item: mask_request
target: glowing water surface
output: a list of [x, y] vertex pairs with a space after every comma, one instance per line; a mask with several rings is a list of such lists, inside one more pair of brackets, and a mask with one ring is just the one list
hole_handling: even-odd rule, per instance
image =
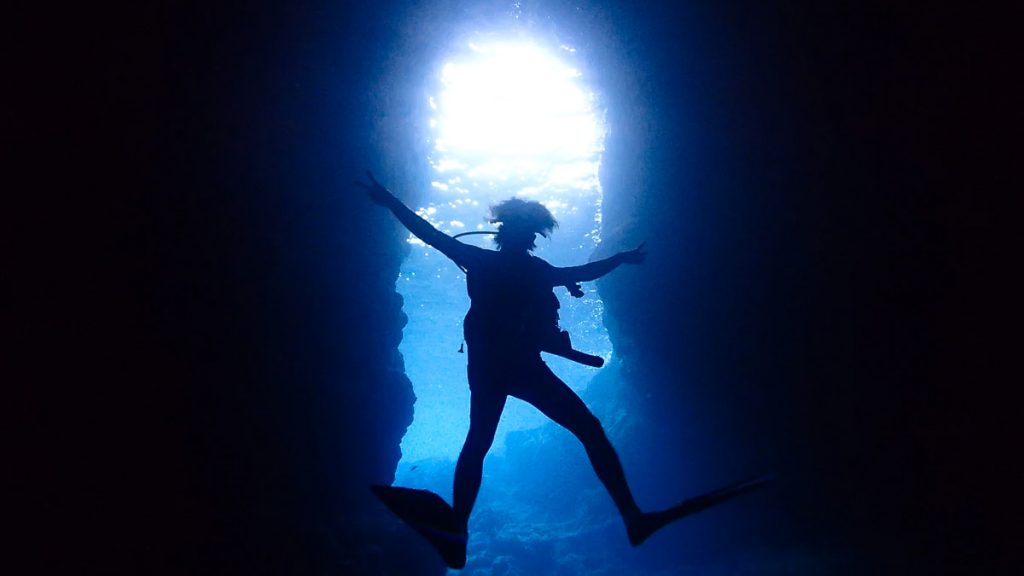
[[[513, 196], [540, 201], [552, 211], [560, 224], [551, 239], [538, 238], [536, 255], [559, 267], [586, 263], [600, 241], [602, 193], [598, 174], [605, 130], [592, 94], [582, 82], [580, 73], [568, 64], [573, 50], [563, 47], [553, 53], [531, 43], [493, 42], [469, 45], [468, 50], [445, 63], [439, 73], [441, 90], [431, 99], [434, 177], [428, 204], [417, 211], [447, 234], [494, 228], [485, 222], [491, 205]], [[413, 250], [401, 268], [398, 286], [409, 318], [400, 347], [416, 396], [414, 421], [403, 440], [397, 483], [416, 484], [416, 478], [407, 476], [417, 461], [456, 459], [469, 426], [469, 393], [465, 371], [466, 355], [460, 353], [463, 318], [469, 306], [464, 273], [437, 251], [410, 237]], [[577, 348], [609, 358], [612, 350], [602, 319], [602, 303], [593, 285], [584, 285], [585, 298], [574, 299], [563, 289], [556, 289], [561, 305], [561, 326], [569, 331]], [[493, 453], [501, 454], [507, 432], [541, 426], [546, 419], [531, 406], [510, 398], [497, 433]], [[548, 354], [545, 359], [573, 390], [582, 391], [597, 371]], [[491, 248], [489, 236], [468, 236], [461, 240]]]

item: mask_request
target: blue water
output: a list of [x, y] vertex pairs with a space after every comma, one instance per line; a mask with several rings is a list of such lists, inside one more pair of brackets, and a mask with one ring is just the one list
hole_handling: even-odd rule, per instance
[[[701, 522], [681, 522], [657, 534], [637, 550], [629, 545], [624, 526], [578, 441], [525, 403], [510, 398], [485, 465], [481, 490], [471, 520], [466, 575], [691, 574], [699, 567], [701, 574], [762, 573], [768, 562], [749, 549], [744, 557], [728, 556], [724, 527], [742, 525], [744, 507], [730, 506], [701, 516]], [[638, 345], [666, 352], [657, 365], [620, 362], [605, 324], [605, 305], [595, 283], [584, 285], [585, 297], [577, 300], [558, 288], [562, 327], [570, 332], [576, 348], [604, 357], [608, 363], [601, 369], [588, 368], [554, 356], [545, 358], [554, 371], [586, 401], [619, 452], [630, 485], [642, 510], [659, 509], [750, 474], [749, 464], [734, 466], [723, 449], [720, 467], [708, 466], [722, 440], [715, 436], [714, 407], [702, 402], [692, 368], [692, 347], [683, 347], [675, 334], [651, 335], [641, 344], [634, 334], [618, 334], [618, 341], [635, 353]], [[604, 151], [604, 114], [590, 97], [579, 100], [592, 108], [570, 115], [597, 123], [582, 133], [597, 138], [583, 146], [564, 138], [565, 148], [551, 148], [554, 138], [524, 146], [522, 132], [509, 136], [516, 146], [505, 146], [493, 130], [473, 131], [474, 122], [457, 124], [461, 130], [449, 130], [443, 114], [457, 112], [443, 92], [430, 97], [432, 137], [428, 171], [421, 179], [431, 185], [416, 212], [447, 234], [494, 229], [487, 221], [488, 207], [514, 195], [544, 203], [561, 223], [550, 238], [538, 238], [536, 255], [558, 266], [576, 265], [635, 245], [602, 246], [606, 199], [599, 177]], [[455, 462], [469, 426], [469, 397], [462, 346], [462, 320], [469, 306], [463, 272], [435, 250], [410, 236], [410, 251], [395, 282], [408, 320], [399, 349], [416, 396], [414, 418], [401, 443], [402, 456], [395, 474], [395, 485], [432, 490], [450, 502]], [[685, 269], [685, 259], [662, 250], [652, 253], [653, 265], [616, 270], [611, 281], [622, 296], [620, 280], [647, 274], [642, 295], [657, 287], [649, 271]], [[485, 115], [473, 109], [477, 123], [484, 124], [493, 117], [503, 120], [490, 128], [518, 128], [506, 118], [510, 111], [500, 107]], [[651, 313], [644, 303], [619, 299], [619, 314]], [[787, 558], [768, 572], [784, 573], [807, 559]], [[489, 236], [466, 236], [462, 240], [489, 248]], [[523, 97], [503, 104], [545, 103], [544, 99]], [[569, 66], [565, 77], [576, 84], [585, 81]], [[688, 287], [676, 285], [672, 292], [675, 305]], [[679, 214], [663, 213], [658, 216], [678, 226]], [[456, 88], [442, 80], [442, 89]]]
[[[631, 553], [617, 515], [576, 440], [546, 420], [534, 407], [510, 398], [485, 465], [484, 481], [470, 525], [472, 537], [467, 568], [462, 575], [611, 573]], [[491, 132], [472, 134], [469, 142], [460, 144], [446, 127], [445, 117], [431, 124], [439, 127], [432, 159], [433, 183], [427, 204], [417, 212], [447, 234], [494, 229], [486, 220], [489, 206], [514, 195], [543, 202], [560, 222], [550, 239], [538, 237], [536, 255], [560, 267], [588, 262], [601, 242], [602, 191], [598, 176], [604, 131], [589, 101], [580, 101], [583, 110], [540, 109], [540, 123], [585, 127], [583, 141], [563, 136], [556, 142], [536, 128], [507, 135], [517, 146], [486, 142]], [[417, 397], [413, 422], [402, 441], [402, 458], [395, 476], [397, 485], [429, 489], [450, 499], [454, 464], [469, 425], [469, 393], [465, 374], [466, 356], [458, 352], [462, 342], [462, 319], [469, 307], [464, 273], [437, 251], [410, 237], [411, 250], [396, 283], [409, 319], [399, 348]], [[593, 282], [583, 286], [585, 296], [578, 299], [559, 289], [561, 327], [569, 331], [577, 348], [612, 361], [615, 356], [603, 321], [604, 305]], [[546, 354], [547, 363], [577, 393], [586, 394], [594, 378], [614, 379], [614, 365], [598, 370]], [[491, 248], [490, 236], [474, 235], [461, 240]], [[518, 124], [537, 124], [537, 119], [525, 118], [518, 122], [504, 122], [497, 129], [516, 129]], [[431, 103], [438, 114], [444, 114], [447, 92]], [[531, 146], [520, 141], [530, 135], [537, 140]], [[473, 109], [477, 123], [488, 119]], [[484, 81], [495, 82], [490, 71]], [[520, 95], [517, 110], [525, 105]], [[551, 83], [550, 75], [539, 82]], [[507, 61], [498, 68], [508, 70]]]
[[[539, 238], [535, 254], [557, 266], [585, 264], [601, 242], [602, 190], [598, 176], [605, 130], [592, 94], [571, 64], [572, 51], [564, 47], [547, 47], [533, 42], [489, 39], [485, 41], [469, 40], [440, 67], [437, 94], [430, 96], [430, 193], [417, 213], [448, 234], [494, 229], [487, 221], [490, 206], [513, 196], [543, 202], [560, 223], [551, 238]], [[462, 319], [469, 307], [464, 274], [443, 256], [410, 236], [411, 252], [402, 267], [397, 283], [408, 319], [400, 349], [417, 398], [414, 421], [402, 441], [403, 467], [428, 459], [454, 460], [468, 428], [469, 397], [465, 374], [466, 357], [458, 353], [462, 338]], [[561, 326], [570, 332], [577, 348], [609, 359], [613, 351], [603, 324], [603, 305], [594, 285], [587, 285], [584, 298], [575, 299], [559, 288]], [[537, 428], [545, 421], [535, 410], [511, 402], [504, 416], [492, 450], [502, 454], [508, 432]], [[558, 358], [550, 359], [553, 368], [575, 391], [582, 391], [597, 371]], [[490, 236], [466, 236], [461, 240], [490, 248]]]

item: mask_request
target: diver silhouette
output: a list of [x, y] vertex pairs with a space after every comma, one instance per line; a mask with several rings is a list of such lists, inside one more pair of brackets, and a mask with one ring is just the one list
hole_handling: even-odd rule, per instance
[[557, 267], [532, 254], [537, 233], [546, 238], [558, 224], [548, 209], [540, 203], [513, 198], [492, 206], [490, 222], [499, 225], [494, 240], [496, 251], [465, 244], [433, 227], [401, 202], [368, 172], [369, 183], [357, 181], [375, 204], [388, 208], [413, 235], [438, 250], [464, 270], [471, 304], [464, 321], [464, 336], [468, 351], [468, 379], [471, 395], [470, 428], [456, 465], [452, 509], [433, 493], [403, 488], [375, 486], [373, 491], [384, 503], [435, 545], [451, 568], [461, 568], [465, 563], [468, 521], [481, 484], [484, 459], [491, 446], [508, 395], [526, 401], [580, 440], [598, 477], [610, 495], [625, 524], [630, 544], [639, 545], [657, 530], [677, 519], [759, 486], [763, 479], [742, 482], [683, 502], [661, 512], [645, 513], [639, 508], [628, 485], [622, 465], [601, 424], [575, 392], [553, 373], [540, 356], [541, 351], [553, 352], [588, 364], [587, 355], [575, 358], [566, 333], [558, 331], [558, 301], [552, 289], [561, 285], [578, 292], [578, 283], [596, 280], [624, 264], [639, 265], [646, 259], [644, 245], [581, 266]]

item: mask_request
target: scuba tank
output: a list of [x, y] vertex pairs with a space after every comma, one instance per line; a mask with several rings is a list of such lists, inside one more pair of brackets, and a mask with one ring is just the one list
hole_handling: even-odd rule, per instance
[[[597, 368], [603, 367], [604, 361], [602, 357], [586, 353], [573, 348], [568, 331], [561, 329], [558, 323], [558, 311], [560, 304], [552, 291], [548, 305], [552, 307], [552, 316], [535, 332], [541, 351], [557, 355], [578, 363]], [[579, 283], [566, 287], [574, 297], [582, 297], [583, 293]]]
[[572, 346], [569, 333], [564, 330], [559, 330], [556, 325], [556, 333], [548, 340], [541, 342], [541, 351], [557, 355], [578, 363], [597, 368], [604, 366], [604, 359], [599, 356], [593, 355], [574, 349]]
[[[586, 353], [573, 348], [569, 333], [561, 329], [558, 323], [560, 303], [553, 292], [547, 292], [548, 302], [538, 302], [536, 314], [530, 330], [531, 338], [538, 342], [540, 351], [546, 352], [563, 357], [572, 361], [592, 367], [599, 368], [605, 364], [602, 357]], [[573, 297], [580, 298], [585, 296], [580, 283], [572, 283], [564, 286]], [[469, 235], [492, 235], [498, 233], [494, 231], [472, 231], [453, 235], [455, 239]], [[464, 352], [464, 347], [460, 346], [459, 352]]]

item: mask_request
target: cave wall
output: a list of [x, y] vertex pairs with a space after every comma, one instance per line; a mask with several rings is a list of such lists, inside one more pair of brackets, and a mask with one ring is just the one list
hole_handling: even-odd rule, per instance
[[[604, 165], [606, 247], [609, 251], [647, 240], [651, 255], [641, 270], [614, 274], [601, 283], [612, 339], [641, 424], [627, 441], [647, 453], [623, 456], [628, 468], [657, 473], [656, 482], [639, 481], [649, 493], [666, 494], [680, 484], [708, 486], [745, 475], [771, 470], [779, 477], [767, 497], [721, 512], [704, 527], [721, 536], [706, 544], [734, 558], [758, 544], [772, 551], [762, 559], [763, 570], [789, 561], [789, 570], [837, 573], [1005, 570], [1014, 562], [1004, 535], [1010, 503], [979, 496], [1000, 473], [1000, 427], [985, 396], [1000, 395], [1000, 368], [988, 364], [999, 344], [998, 297], [980, 314], [965, 313], [998, 286], [1000, 229], [991, 219], [977, 227], [979, 214], [993, 215], [999, 147], [987, 136], [985, 152], [969, 152], [962, 145], [996, 119], [968, 121], [1001, 75], [999, 48], [977, 40], [983, 17], [947, 10], [855, 6], [730, 2], [710, 7], [654, 5], [622, 12], [615, 29], [634, 66], [623, 81], [608, 85], [610, 135]], [[995, 377], [979, 396], [968, 390], [982, 373]], [[968, 334], [986, 333], [983, 344]]]
[[399, 457], [399, 442], [412, 417], [413, 393], [396, 350], [405, 320], [394, 283], [405, 246], [399, 230], [351, 184], [367, 168], [388, 174], [387, 162], [402, 163], [382, 120], [393, 108], [372, 90], [390, 55], [388, 6], [359, 7], [335, 3], [260, 3], [241, 5], [179, 4], [113, 5], [37, 19], [48, 34], [18, 36], [30, 60], [26, 84], [33, 92], [17, 128], [31, 154], [32, 208], [46, 215], [46, 229], [18, 228], [25, 238], [39, 237], [16, 276], [27, 285], [16, 322], [28, 345], [33, 409], [23, 411], [35, 431], [25, 449], [26, 465], [17, 467], [19, 494], [26, 494], [22, 535], [39, 545], [28, 559], [38, 570], [83, 573], [442, 574], [440, 559], [385, 511], [367, 490], [371, 483], [390, 483]]
[[[204, 7], [174, 13], [166, 50], [188, 49], [188, 56], [171, 55], [172, 105], [185, 102], [182, 116], [166, 115], [157, 149], [182, 154], [181, 161], [164, 165], [172, 178], [146, 200], [157, 227], [157, 247], [169, 242], [169, 257], [158, 266], [157, 297], [172, 293], [169, 309], [158, 308], [162, 344], [181, 352], [193, 378], [185, 387], [197, 421], [189, 433], [195, 449], [187, 461], [201, 495], [198, 543], [185, 562], [214, 571], [278, 573], [440, 574], [444, 565], [424, 543], [405, 530], [368, 493], [370, 483], [390, 484], [400, 454], [398, 444], [412, 417], [413, 393], [396, 350], [405, 320], [394, 283], [405, 248], [403, 236], [352, 182], [370, 168], [386, 179], [407, 159], [393, 132], [407, 127], [388, 123], [398, 107], [378, 83], [392, 53], [386, 7], [377, 7], [378, 19], [354, 19], [348, 5], [315, 4], [253, 6], [244, 10]], [[167, 342], [168, 336], [197, 335], [185, 342]], [[210, 166], [195, 168], [208, 157]]]

